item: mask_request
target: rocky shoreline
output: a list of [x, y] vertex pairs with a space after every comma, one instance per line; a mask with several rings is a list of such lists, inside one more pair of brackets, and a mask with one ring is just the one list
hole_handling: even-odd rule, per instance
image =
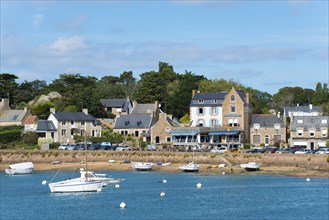
[[[326, 155], [319, 155], [267, 154], [252, 154], [238, 153], [240, 154], [228, 153], [223, 155], [206, 152], [196, 152], [194, 159], [201, 165], [199, 174], [241, 174], [250, 175], [259, 174], [280, 175], [310, 177], [329, 177], [329, 163]], [[124, 152], [108, 151], [91, 151], [87, 153], [88, 168], [95, 171], [99, 170], [116, 171], [133, 171], [130, 161], [141, 161], [169, 163], [172, 164], [167, 166], [155, 165], [153, 170], [160, 172], [181, 172], [178, 168], [182, 165], [193, 159], [193, 154], [190, 152], [153, 152], [131, 151]], [[34, 163], [36, 171], [55, 171], [59, 170], [68, 171], [78, 170], [79, 168], [84, 166], [83, 162], [85, 159], [85, 152], [81, 151], [60, 151], [56, 150], [50, 151], [22, 150], [0, 150], [0, 170], [2, 171], [11, 164], [19, 162], [30, 161]], [[262, 167], [260, 171], [252, 172], [248, 172], [238, 166], [239, 164], [251, 162], [252, 161], [262, 163]], [[220, 164], [225, 164], [224, 168], [217, 167]], [[53, 164], [54, 161], [60, 161], [60, 164]]]

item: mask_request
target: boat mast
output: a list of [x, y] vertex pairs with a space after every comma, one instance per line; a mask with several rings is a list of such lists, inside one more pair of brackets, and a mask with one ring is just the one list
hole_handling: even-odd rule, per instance
[[88, 177], [87, 172], [87, 150], [86, 135], [86, 131], [85, 129], [84, 136], [84, 140], [85, 154], [85, 174], [86, 180], [88, 180], [87, 177]]

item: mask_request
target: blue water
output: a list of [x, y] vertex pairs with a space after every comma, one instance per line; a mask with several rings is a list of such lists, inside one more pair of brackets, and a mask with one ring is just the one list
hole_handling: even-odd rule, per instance
[[[306, 182], [306, 178], [262, 175], [208, 175], [177, 173], [140, 172], [104, 172], [116, 178], [126, 179], [120, 183], [119, 189], [112, 186], [104, 188], [102, 192], [96, 193], [58, 194], [50, 193], [48, 186], [41, 184], [43, 180], [50, 180], [55, 176], [55, 172], [36, 172], [31, 175], [11, 176], [0, 174], [1, 181], [0, 220], [13, 219], [76, 219], [80, 220], [85, 219], [174, 219], [299, 219], [329, 219], [329, 178], [311, 178], [310, 182]], [[72, 176], [72, 172], [64, 172], [57, 175], [55, 180], [61, 180]], [[121, 201], [126, 203], [126, 209], [119, 208]], [[203, 187], [199, 190], [196, 186], [200, 182]], [[161, 197], [160, 192], [165, 192], [165, 196]], [[164, 178], [168, 183], [163, 183]]]

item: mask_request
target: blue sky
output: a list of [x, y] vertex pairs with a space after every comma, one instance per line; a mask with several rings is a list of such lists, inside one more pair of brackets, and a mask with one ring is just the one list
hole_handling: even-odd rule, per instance
[[293, 1], [289, 0], [271, 1], [173, 1], [52, 1], [11, 1], [1, 0], [1, 73], [15, 73], [21, 80], [45, 80], [49, 83], [63, 73], [79, 73], [84, 76], [91, 75], [100, 78], [106, 75], [118, 76], [125, 71], [132, 71], [138, 80], [141, 73], [158, 69], [158, 61], [167, 62], [174, 67], [175, 72], [182, 73], [186, 70], [199, 75], [203, 75], [209, 79], [232, 79], [244, 85], [273, 94], [284, 86], [297, 86], [314, 89], [317, 82], [329, 83], [328, 44], [328, 9], [328, 0], [317, 0]]

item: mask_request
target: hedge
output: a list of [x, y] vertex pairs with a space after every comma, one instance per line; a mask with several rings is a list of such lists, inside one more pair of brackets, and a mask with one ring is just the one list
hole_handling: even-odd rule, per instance
[[9, 143], [13, 141], [16, 141], [21, 139], [21, 132], [22, 134], [21, 130], [10, 130], [6, 131], [0, 132], [0, 143]]

